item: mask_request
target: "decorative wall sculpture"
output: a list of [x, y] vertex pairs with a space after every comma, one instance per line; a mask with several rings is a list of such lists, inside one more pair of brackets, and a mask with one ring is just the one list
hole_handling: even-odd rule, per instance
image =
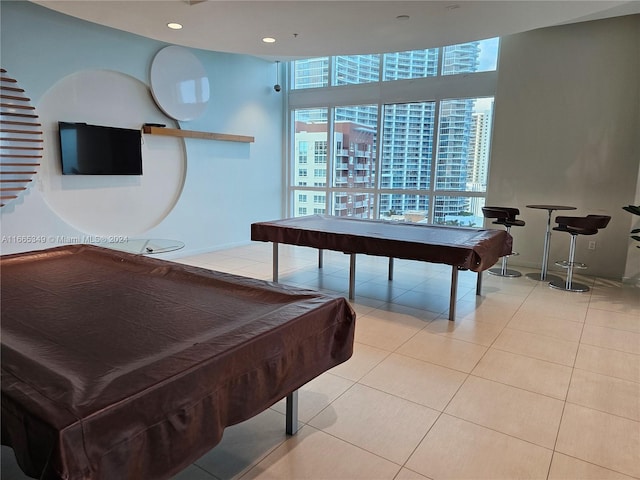
[[40, 166], [44, 148], [42, 126], [35, 110], [25, 92], [18, 84], [17, 80], [10, 77], [3, 67], [0, 72], [0, 207], [4, 207], [17, 199], [27, 190]]

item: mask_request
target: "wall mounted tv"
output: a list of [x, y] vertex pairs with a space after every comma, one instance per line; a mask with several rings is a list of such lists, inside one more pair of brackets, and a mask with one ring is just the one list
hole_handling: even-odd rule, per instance
[[62, 171], [63, 175], [142, 175], [141, 130], [92, 125], [84, 123], [58, 122]]

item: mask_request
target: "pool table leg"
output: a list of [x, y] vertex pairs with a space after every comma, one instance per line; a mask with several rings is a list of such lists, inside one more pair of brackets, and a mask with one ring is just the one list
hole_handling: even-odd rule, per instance
[[458, 266], [453, 265], [452, 267], [451, 286], [450, 295], [449, 318], [450, 322], [455, 320], [455, 314], [457, 294]]
[[286, 398], [286, 434], [290, 435], [294, 435], [298, 430], [298, 389], [289, 394]]
[[351, 252], [350, 257], [350, 262], [349, 285], [349, 300], [354, 300], [355, 296], [355, 281], [356, 259], [356, 254]]
[[278, 242], [273, 242], [273, 250], [272, 261], [273, 259], [272, 274], [273, 282], [278, 283], [278, 262], [279, 264], [278, 257]]

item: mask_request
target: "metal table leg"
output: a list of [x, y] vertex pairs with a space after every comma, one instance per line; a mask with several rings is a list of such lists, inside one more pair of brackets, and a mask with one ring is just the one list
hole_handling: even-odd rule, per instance
[[350, 257], [350, 262], [349, 285], [349, 299], [354, 301], [355, 295], [355, 281], [356, 259], [356, 254], [351, 252]]
[[455, 320], [455, 314], [457, 294], [458, 266], [452, 266], [451, 286], [450, 295], [449, 318], [450, 322]]
[[[528, 279], [529, 278], [534, 280], [543, 281], [547, 280], [548, 264], [549, 251], [550, 247], [551, 229], [551, 225], [552, 209], [547, 209], [548, 215], [545, 237], [543, 251], [543, 255], [541, 269], [541, 273], [530, 273], [526, 275]], [[548, 280], [559, 280], [559, 277], [552, 275]]]
[[286, 398], [286, 433], [289, 435], [293, 435], [297, 432], [299, 427], [298, 422], [298, 389], [289, 394]]
[[278, 243], [274, 241], [273, 246], [273, 252], [272, 257], [273, 261], [272, 272], [272, 276], [273, 282], [277, 283], [278, 281]]

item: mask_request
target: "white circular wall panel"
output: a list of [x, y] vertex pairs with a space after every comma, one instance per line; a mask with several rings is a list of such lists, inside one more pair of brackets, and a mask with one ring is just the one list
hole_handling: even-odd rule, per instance
[[142, 135], [143, 175], [62, 175], [59, 144], [58, 121], [76, 122], [124, 128], [140, 129], [144, 123], [172, 123], [156, 106], [149, 96], [147, 85], [132, 77], [118, 72], [103, 70], [86, 70], [65, 77], [45, 92], [38, 106], [43, 127], [46, 148], [38, 181], [40, 189], [48, 205], [58, 216], [81, 232], [97, 235], [138, 235], [159, 224], [172, 210], [181, 194], [185, 179], [186, 167], [184, 142], [179, 138], [155, 135]]
[[150, 80], [152, 94], [157, 104], [169, 117], [182, 121], [187, 121], [196, 119], [203, 115], [207, 107], [210, 95], [209, 80], [201, 63], [189, 50], [176, 46], [168, 46], [159, 51], [154, 58], [151, 67]]

